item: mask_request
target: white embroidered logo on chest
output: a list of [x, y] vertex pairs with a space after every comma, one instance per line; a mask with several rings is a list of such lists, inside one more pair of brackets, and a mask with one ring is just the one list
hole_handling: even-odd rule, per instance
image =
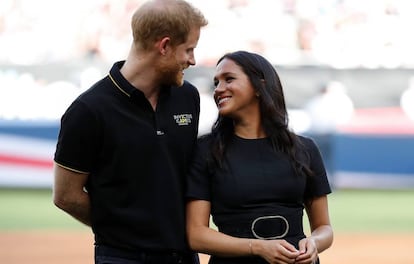
[[192, 119], [192, 114], [178, 114], [173, 116], [175, 121], [179, 126], [188, 125], [191, 123]]

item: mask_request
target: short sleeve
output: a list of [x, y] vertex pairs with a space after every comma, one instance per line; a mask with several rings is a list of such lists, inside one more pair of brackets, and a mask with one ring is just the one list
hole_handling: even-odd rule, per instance
[[305, 138], [305, 145], [310, 157], [310, 168], [314, 174], [308, 177], [307, 181], [305, 194], [305, 198], [319, 197], [320, 196], [326, 195], [332, 192], [328, 179], [326, 171], [320, 151], [315, 142], [309, 138]]
[[81, 172], [90, 173], [96, 165], [96, 161], [98, 156], [99, 137], [97, 121], [96, 118], [85, 104], [78, 100], [75, 100], [61, 118], [61, 124], [54, 158], [55, 162], [70, 169]]
[[211, 201], [210, 178], [210, 174], [208, 168], [208, 164], [207, 160], [209, 151], [209, 146], [207, 137], [202, 137], [197, 140], [196, 149], [195, 147], [194, 156], [187, 177], [187, 188], [186, 195], [187, 199], [206, 200]]

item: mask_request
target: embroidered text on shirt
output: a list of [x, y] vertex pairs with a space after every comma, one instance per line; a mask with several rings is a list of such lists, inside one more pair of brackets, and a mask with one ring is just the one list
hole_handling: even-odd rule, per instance
[[174, 115], [173, 117], [178, 125], [181, 126], [185, 125], [189, 125], [191, 123], [192, 119], [192, 114], [177, 114], [179, 115]]

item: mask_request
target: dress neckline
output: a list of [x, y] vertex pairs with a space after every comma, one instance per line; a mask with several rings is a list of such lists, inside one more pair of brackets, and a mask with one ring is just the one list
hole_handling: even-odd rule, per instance
[[235, 134], [233, 134], [233, 138], [237, 139], [236, 140], [248, 142], [249, 140], [249, 142], [256, 141], [263, 141], [268, 139], [268, 137], [254, 138], [244, 138], [239, 136]]

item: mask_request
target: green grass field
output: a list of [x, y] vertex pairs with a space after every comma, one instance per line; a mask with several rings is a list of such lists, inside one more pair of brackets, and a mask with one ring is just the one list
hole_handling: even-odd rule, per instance
[[[397, 190], [393, 191], [373, 190], [336, 190], [329, 197], [329, 201], [331, 221], [335, 232], [364, 232], [387, 233], [391, 232], [414, 233], [414, 190]], [[0, 231], [23, 230], [56, 229], [68, 229], [87, 230], [88, 228], [77, 221], [54, 206], [52, 200], [52, 194], [51, 190], [30, 190], [8, 189], [0, 189]]]
[[43, 189], [0, 189], [0, 230], [27, 230], [50, 229], [86, 229], [88, 228], [56, 207], [54, 205], [52, 201], [52, 191]]
[[391, 232], [414, 233], [414, 190], [396, 190], [392, 191], [376, 190], [336, 190], [329, 198], [330, 215], [334, 230], [348, 232], [373, 232], [380, 233]]

